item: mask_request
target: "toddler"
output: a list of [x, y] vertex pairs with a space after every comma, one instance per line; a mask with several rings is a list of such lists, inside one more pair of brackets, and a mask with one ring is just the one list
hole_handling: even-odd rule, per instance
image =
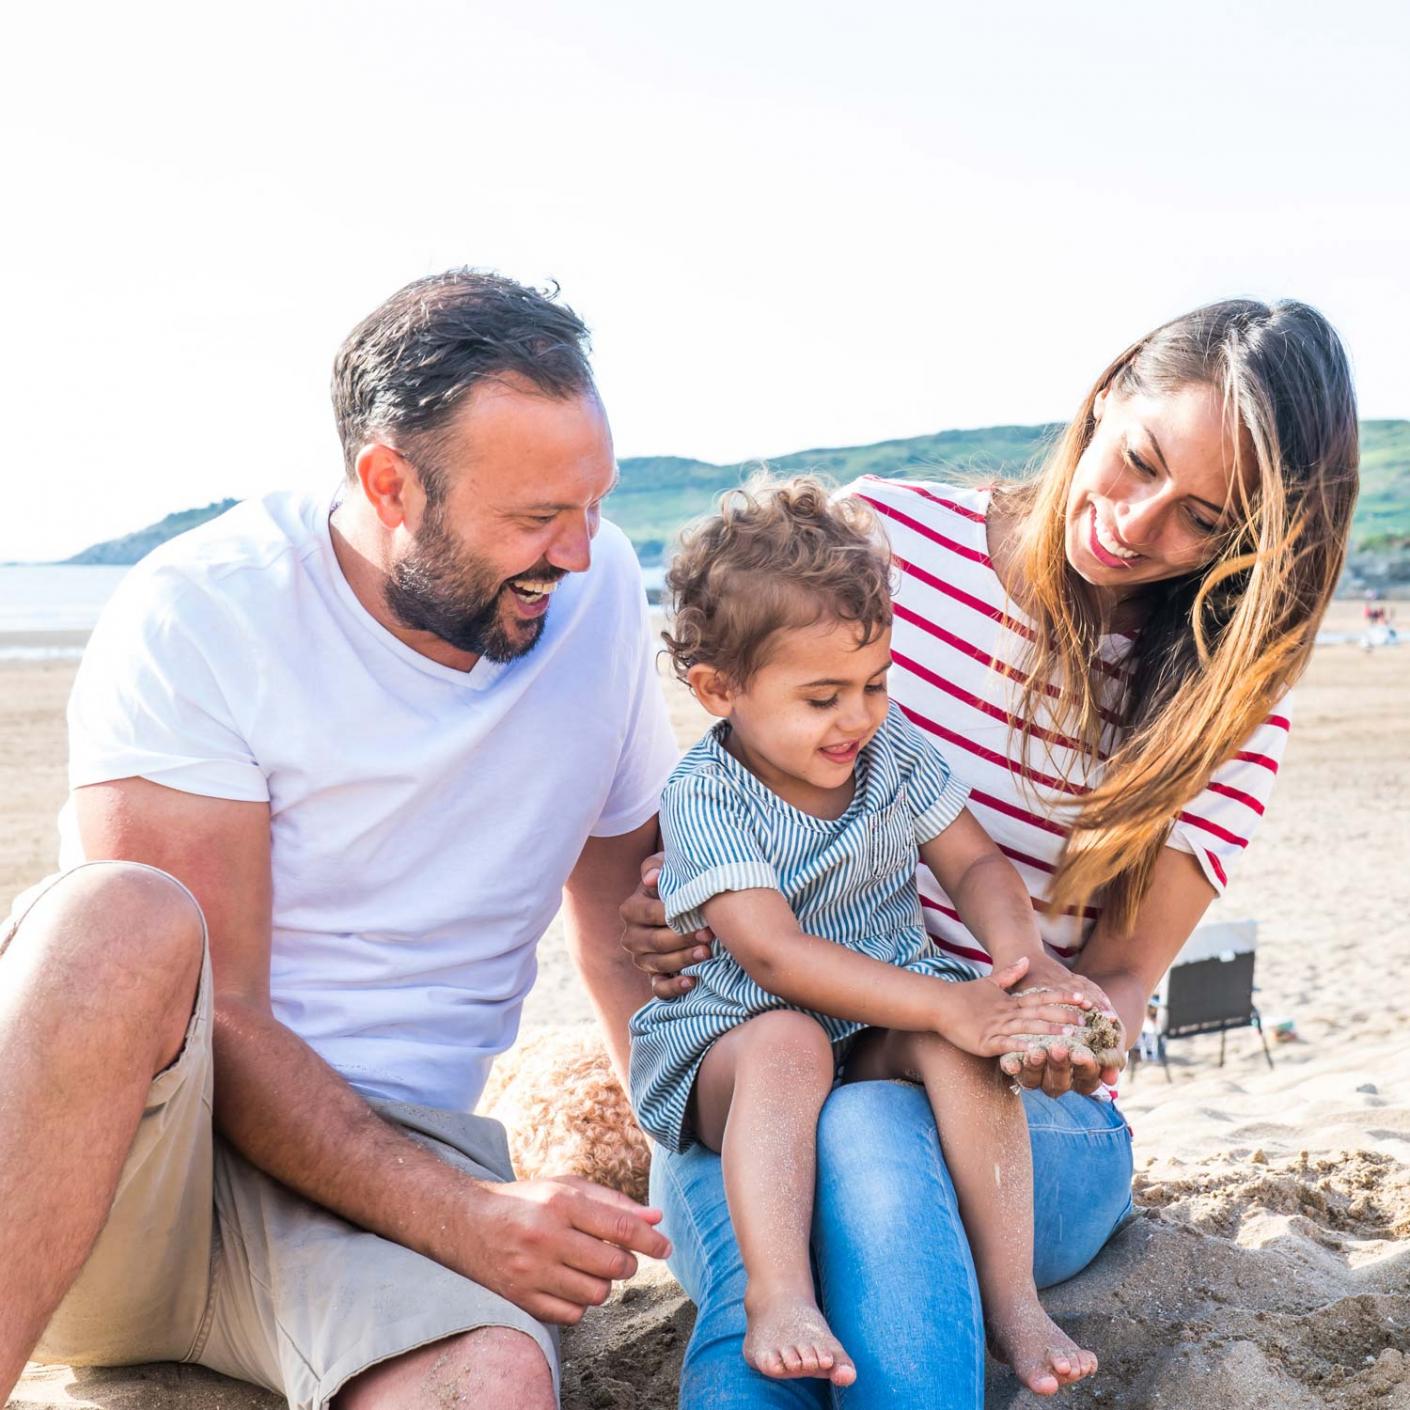
[[[1073, 1007], [1091, 1004], [1079, 994], [1009, 993], [1028, 967], [1024, 958], [999, 968], [1004, 951], [1042, 953], [1034, 914], [1020, 877], [964, 806], [968, 791], [887, 696], [890, 638], [889, 555], [864, 505], [831, 498], [820, 481], [804, 478], [737, 491], [687, 537], [667, 576], [675, 614], [665, 640], [676, 671], [719, 722], [679, 763], [660, 802], [665, 858], [658, 885], [671, 925], [686, 935], [707, 926], [715, 935], [710, 958], [685, 970], [695, 983], [681, 998], [651, 1001], [632, 1019], [631, 1096], [643, 1129], [675, 1151], [698, 1140], [721, 1154], [727, 1198], [747, 1277], [745, 1359], [767, 1377], [817, 1376], [848, 1386], [857, 1372], [817, 1306], [809, 1258], [817, 1116], [835, 1080], [902, 1077], [925, 1085], [975, 1260], [991, 1343], [1029, 1388], [1047, 1394], [1095, 1370], [1096, 1357], [1075, 1345], [1041, 1310], [1033, 1280], [1030, 1148], [1022, 1105], [993, 1061], [1033, 1035], [1072, 1034]], [[918, 856], [934, 871], [969, 929], [997, 959], [991, 977], [937, 951], [923, 928], [914, 874]]]

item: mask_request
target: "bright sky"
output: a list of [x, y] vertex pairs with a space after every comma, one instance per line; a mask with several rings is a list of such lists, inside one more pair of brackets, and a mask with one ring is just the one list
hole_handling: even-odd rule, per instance
[[687, 7], [650, 0], [324, 0], [243, 0], [237, 5], [80, 2], [18, 7], [7, 18], [1, 174], [7, 471], [0, 560], [53, 558], [218, 496], [331, 487], [340, 470], [325, 386], [334, 349], [354, 322], [405, 281], [457, 263], [492, 267], [533, 282], [553, 278], [594, 330], [597, 366], [622, 456], [673, 453], [721, 461], [968, 426], [1063, 419], [1110, 356], [1159, 321], [1218, 296], [1300, 297], [1323, 308], [1349, 342], [1365, 416], [1410, 416], [1410, 8], [1398, 1], [1010, 0], [991, 5], [920, 0], [717, 0]]

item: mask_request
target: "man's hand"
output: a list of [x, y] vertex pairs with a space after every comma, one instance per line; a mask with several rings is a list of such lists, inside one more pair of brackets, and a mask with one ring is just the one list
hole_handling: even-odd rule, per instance
[[1013, 1050], [1014, 1039], [1021, 1035], [1044, 1035], [1071, 1036], [1077, 1031], [1068, 997], [1043, 992], [1014, 995], [1006, 992], [1028, 973], [1029, 961], [1025, 956], [985, 977], [961, 983], [948, 984], [936, 994], [944, 1003], [935, 1023], [935, 1031], [957, 1047], [980, 1056], [998, 1057]]
[[676, 998], [693, 987], [694, 979], [679, 974], [686, 966], [708, 959], [713, 935], [709, 929], [697, 930], [693, 936], [682, 936], [667, 925], [664, 906], [657, 896], [656, 886], [663, 859], [659, 852], [647, 858], [642, 864], [640, 885], [622, 904], [620, 910], [623, 926], [622, 945], [631, 955], [636, 966], [650, 975], [652, 991], [660, 999]]
[[599, 1305], [609, 1296], [612, 1281], [630, 1277], [637, 1269], [636, 1253], [664, 1259], [672, 1246], [655, 1227], [662, 1213], [638, 1205], [623, 1195], [572, 1175], [542, 1180], [479, 1185], [471, 1214], [458, 1229], [446, 1231], [461, 1247], [448, 1249], [440, 1261], [496, 1292], [543, 1322], [575, 1325], [589, 1306]]

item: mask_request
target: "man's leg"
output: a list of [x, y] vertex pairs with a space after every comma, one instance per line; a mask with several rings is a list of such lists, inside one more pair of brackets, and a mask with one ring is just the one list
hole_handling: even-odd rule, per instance
[[[205, 1333], [188, 1357], [212, 1369], [281, 1391], [292, 1410], [397, 1410], [401, 1406], [462, 1405], [475, 1410], [536, 1410], [556, 1404], [558, 1353], [556, 1334], [503, 1298], [405, 1247], [368, 1233], [313, 1205], [255, 1168], [219, 1139], [215, 1146], [214, 1196], [221, 1249]], [[472, 1178], [494, 1182], [513, 1178], [503, 1128], [488, 1119], [391, 1102], [375, 1102], [373, 1108]]]
[[552, 1375], [541, 1347], [529, 1336], [512, 1328], [486, 1327], [425, 1346], [374, 1366], [344, 1386], [332, 1402], [335, 1410], [423, 1410], [427, 1406], [469, 1405], [477, 1410], [553, 1410], [557, 1403]]
[[83, 867], [55, 881], [22, 918], [0, 953], [0, 1187], [0, 1268], [5, 1269], [6, 1295], [0, 1302], [0, 1404], [5, 1398], [67, 1289], [74, 1282], [105, 1221], [154, 1076], [178, 1057], [188, 1025], [202, 967], [203, 922], [191, 898], [175, 881], [152, 869], [118, 862]]

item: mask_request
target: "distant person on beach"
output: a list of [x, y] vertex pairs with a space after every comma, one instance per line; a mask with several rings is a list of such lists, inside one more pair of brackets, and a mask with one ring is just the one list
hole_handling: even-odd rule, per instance
[[[245, 504], [154, 552], [127, 577], [91, 639], [70, 701], [70, 798], [62, 816], [62, 873], [21, 898], [0, 938], [0, 1403], [28, 1357], [89, 1364], [190, 1360], [279, 1391], [299, 1410], [469, 1402], [485, 1409], [554, 1406], [558, 1372], [554, 1324], [573, 1322], [646, 1256], [667, 1252], [655, 1213], [578, 1178], [513, 1183], [503, 1128], [471, 1114], [494, 1056], [513, 1043], [540, 936], [563, 901], [570, 946], [624, 1076], [628, 1019], [650, 992], [620, 947], [619, 905], [655, 844], [658, 793], [677, 757], [655, 671], [640, 574], [628, 540], [599, 517], [616, 475], [611, 435], [588, 365], [584, 324], [555, 299], [496, 276], [455, 270], [405, 287], [352, 331], [335, 360], [333, 398], [347, 476], [334, 498], [278, 494]], [[258, 450], [260, 425], [242, 405], [240, 430]]]
[[[916, 728], [940, 742], [978, 820], [1026, 881], [1043, 945], [1029, 949], [1025, 982], [1065, 990], [1075, 975], [1104, 993], [1134, 1043], [1150, 994], [1247, 847], [1267, 805], [1289, 727], [1286, 693], [1303, 669], [1342, 565], [1357, 485], [1358, 429], [1349, 366], [1335, 331], [1307, 305], [1236, 300], [1205, 307], [1161, 327], [1120, 353], [1097, 377], [1036, 480], [986, 489], [866, 478], [852, 488], [883, 519], [902, 573], [894, 608], [890, 694]], [[899, 1406], [975, 1410], [983, 1404], [985, 1335], [973, 1254], [956, 1200], [956, 1185], [924, 1091], [870, 1080], [835, 1088], [819, 1113], [811, 1251], [823, 1315], [856, 1366], [848, 1410]], [[1131, 1211], [1131, 1137], [1107, 1090], [1118, 1070], [1057, 1042], [998, 1061], [1023, 1086], [1034, 1179], [1033, 1275], [1040, 1289], [1073, 1276], [1090, 1262]], [[743, 1363], [751, 1283], [730, 1223], [719, 1155], [699, 1143], [653, 1161], [652, 1189], [675, 1247], [670, 1265], [699, 1307], [680, 1388], [685, 1408], [826, 1405], [832, 1388], [821, 1380], [773, 1381]], [[628, 944], [663, 998], [689, 991], [710, 932], [676, 935], [655, 892], [661, 859], [653, 858], [623, 909]], [[1015, 950], [990, 950], [938, 878], [922, 865], [918, 878], [926, 927], [937, 950], [985, 970], [1014, 963]], [[1099, 1355], [1102, 1307], [1086, 1333]]]
[[[887, 699], [892, 633], [891, 559], [872, 514], [858, 499], [830, 499], [817, 479], [754, 484], [725, 498], [721, 512], [688, 532], [668, 574], [673, 619], [666, 640], [675, 671], [719, 723], [680, 761], [660, 800], [664, 858], [658, 889], [673, 927], [687, 934], [707, 926], [717, 939], [711, 959], [692, 966], [693, 987], [674, 999], [654, 999], [632, 1019], [631, 1094], [642, 1128], [667, 1151], [687, 1151], [697, 1140], [720, 1155], [731, 1217], [748, 1281], [744, 1359], [770, 1378], [813, 1376], [850, 1386], [856, 1370], [818, 1307], [809, 1253], [817, 1115], [835, 1079], [906, 1078], [923, 1083], [955, 1184], [992, 1341], [1028, 1388], [1049, 1393], [1094, 1371], [1097, 1362], [1045, 1315], [1033, 1282], [1031, 1170], [1024, 1113], [1012, 1082], [992, 1062], [1044, 1034], [1074, 1041], [1082, 1014], [1106, 998], [1078, 975], [1063, 990], [1014, 994], [1042, 940], [1024, 881], [965, 806], [967, 794], [934, 744]], [[1019, 955], [983, 978], [971, 962], [942, 952], [924, 931], [915, 877], [918, 859], [939, 879], [971, 932], [995, 955]]]
[[1379, 591], [1368, 590], [1363, 605], [1363, 618], [1365, 626], [1361, 641], [1363, 649], [1369, 652], [1379, 645], [1393, 645], [1397, 643], [1397, 635], [1394, 625], [1394, 615], [1392, 606], [1382, 600]]

